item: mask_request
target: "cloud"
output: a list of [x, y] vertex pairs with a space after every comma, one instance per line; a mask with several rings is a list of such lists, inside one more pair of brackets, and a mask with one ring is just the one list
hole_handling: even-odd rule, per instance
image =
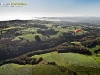
[[23, 12], [25, 13], [21, 12], [22, 13], [16, 12], [11, 13], [13, 12], [6, 12], [1, 14], [0, 15], [0, 20], [8, 20], [21, 19], [23, 20], [28, 19], [32, 19], [32, 17], [61, 17], [74, 16], [81, 16], [79, 15], [67, 13], [59, 13], [45, 12]]

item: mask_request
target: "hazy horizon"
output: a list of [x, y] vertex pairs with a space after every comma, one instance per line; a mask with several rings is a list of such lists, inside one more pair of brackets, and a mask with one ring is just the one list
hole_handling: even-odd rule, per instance
[[94, 16], [92, 17], [100, 17], [100, 13], [99, 15], [100, 9], [99, 10], [100, 4], [100, 0], [20, 0], [22, 1], [18, 0], [8, 0], [10, 1], [4, 0], [0, 0], [0, 3], [6, 3], [19, 2], [17, 3], [23, 2], [28, 4], [22, 7], [1, 7], [0, 5], [0, 20], [6, 20], [21, 19], [32, 19], [32, 17], [84, 17], [82, 16], [86, 17], [88, 16], [90, 17]]

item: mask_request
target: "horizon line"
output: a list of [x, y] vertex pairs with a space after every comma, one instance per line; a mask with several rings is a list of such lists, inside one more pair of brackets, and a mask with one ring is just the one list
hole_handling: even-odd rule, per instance
[[[36, 17], [32, 17], [27, 19], [16, 18], [14, 19], [0, 19], [0, 21], [5, 21], [18, 20], [38, 20], [36, 19], [40, 20], [41, 20], [41, 18], [91, 18], [89, 17], [96, 18], [100, 18], [100, 16], [48, 16], [40, 17], [42, 16], [38, 17], [40, 16]], [[39, 18], [40, 18], [40, 19], [39, 19]]]

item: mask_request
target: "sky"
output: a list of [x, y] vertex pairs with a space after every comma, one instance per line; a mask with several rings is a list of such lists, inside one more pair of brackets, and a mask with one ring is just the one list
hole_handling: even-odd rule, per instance
[[81, 16], [93, 16], [100, 17], [100, 8], [99, 10], [100, 4], [100, 0], [0, 0], [0, 3], [7, 3], [5, 4], [14, 2], [21, 3], [27, 3], [27, 5], [24, 5], [20, 7], [11, 7], [9, 4], [9, 7], [4, 7], [3, 5], [3, 8], [0, 4], [0, 20], [7, 19], [29, 19], [33, 17], [66, 17]]

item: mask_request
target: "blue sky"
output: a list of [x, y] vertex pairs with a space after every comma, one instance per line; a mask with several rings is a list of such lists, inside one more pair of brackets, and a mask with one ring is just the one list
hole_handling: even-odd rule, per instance
[[20, 17], [22, 13], [23, 17], [24, 15], [36, 17], [47, 16], [100, 16], [100, 8], [99, 10], [100, 4], [100, 0], [0, 0], [0, 3], [4, 3], [19, 2], [27, 2], [27, 6], [19, 7], [12, 7], [14, 8], [10, 7], [0, 7], [0, 14], [1, 14], [0, 16], [5, 15], [9, 15], [7, 16], [12, 15], [16, 15], [16, 13], [18, 18], [18, 14]]

